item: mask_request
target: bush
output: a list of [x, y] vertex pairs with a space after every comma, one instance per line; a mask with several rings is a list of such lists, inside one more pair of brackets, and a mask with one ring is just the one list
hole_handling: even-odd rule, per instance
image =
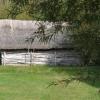
[[86, 27], [84, 24], [84, 26], [77, 28], [75, 28], [74, 33], [72, 36], [74, 47], [75, 45], [75, 49], [79, 52], [80, 52], [81, 57], [84, 65], [95, 64], [100, 64], [100, 31], [99, 26], [93, 26], [95, 25], [91, 26], [93, 25], [89, 26], [87, 25]]

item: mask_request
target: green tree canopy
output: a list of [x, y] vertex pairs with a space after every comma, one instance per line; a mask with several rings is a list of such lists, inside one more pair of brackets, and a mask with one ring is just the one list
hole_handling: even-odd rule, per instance
[[[33, 17], [33, 19], [37, 18], [38, 20], [42, 20], [59, 21], [82, 21], [80, 20], [88, 21], [92, 21], [98, 19], [98, 16], [100, 19], [100, 0], [9, 0], [12, 2], [11, 9], [12, 7], [11, 12], [11, 13], [14, 17], [15, 16], [19, 13], [20, 13], [24, 10], [26, 10], [26, 13], [27, 11], [29, 15]], [[15, 9], [15, 13], [13, 13], [14, 11]]]

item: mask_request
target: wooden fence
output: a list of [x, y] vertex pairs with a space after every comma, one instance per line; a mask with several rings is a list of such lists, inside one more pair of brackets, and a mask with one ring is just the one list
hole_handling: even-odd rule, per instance
[[45, 52], [3, 52], [2, 55], [2, 64], [5, 65], [10, 65], [15, 64], [13, 65], [18, 64], [43, 64], [58, 65], [73, 65], [80, 64], [80, 59], [79, 55], [72, 51], [66, 51], [68, 52], [64, 51], [47, 51]]

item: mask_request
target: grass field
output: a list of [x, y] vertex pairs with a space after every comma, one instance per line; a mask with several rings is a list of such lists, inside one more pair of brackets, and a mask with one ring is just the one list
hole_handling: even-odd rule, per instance
[[[66, 86], [65, 82], [57, 85], [53, 85], [49, 87], [48, 86], [52, 81], [56, 81], [72, 77], [77, 75], [80, 71], [81, 69], [81, 74], [85, 77], [87, 74], [87, 68], [70, 67], [64, 68], [66, 67], [55, 67], [39, 66], [25, 67], [21, 67], [1, 66], [0, 69], [0, 100], [100, 100], [100, 90], [99, 92], [100, 86], [100, 77], [98, 78], [97, 79], [93, 85], [93, 82], [90, 80], [86, 81], [82, 81], [82, 79], [80, 82], [76, 80], [77, 81], [73, 81]], [[99, 68], [91, 67], [93, 68], [88, 68], [90, 74], [94, 77], [100, 76], [100, 70]]]

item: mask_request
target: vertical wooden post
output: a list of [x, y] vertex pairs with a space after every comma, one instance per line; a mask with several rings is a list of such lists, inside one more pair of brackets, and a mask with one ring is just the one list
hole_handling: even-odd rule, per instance
[[[55, 60], [54, 58], [55, 62], [55, 67], [57, 65], [56, 58], [56, 46], [54, 52], [54, 56]], [[56, 36], [54, 34], [54, 40], [55, 44], [56, 42], [55, 39], [56, 41]]]
[[56, 60], [57, 62], [56, 57], [56, 50], [54, 56], [55, 54], [55, 67], [57, 64]]
[[0, 65], [2, 65], [2, 53], [0, 51]]
[[30, 67], [32, 64], [32, 52], [30, 50]]
[[6, 62], [5, 61], [5, 52], [3, 52], [3, 61], [2, 62], [4, 66]]
[[25, 54], [25, 65], [26, 63], [26, 52]]
[[34, 56], [35, 58], [34, 54], [35, 50], [33, 47], [32, 58], [32, 64], [34, 64]]

